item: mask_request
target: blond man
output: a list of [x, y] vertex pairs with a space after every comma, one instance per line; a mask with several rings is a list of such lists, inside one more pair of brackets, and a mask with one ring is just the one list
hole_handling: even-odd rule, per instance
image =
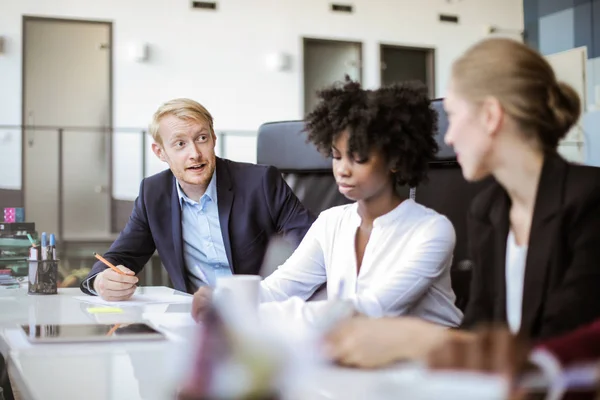
[[192, 293], [201, 286], [208, 285], [213, 286], [218, 277], [234, 274], [258, 274], [270, 236], [282, 234], [298, 245], [315, 218], [305, 209], [274, 167], [235, 162], [217, 157], [215, 153], [216, 138], [211, 114], [200, 104], [190, 99], [174, 99], [162, 105], [154, 114], [150, 129], [154, 141], [152, 148], [156, 156], [170, 168], [143, 180], [128, 223], [104, 257], [125, 273], [119, 274], [98, 261], [81, 287], [82, 291], [112, 301], [125, 300], [131, 297], [138, 283], [138, 275], [156, 249], [175, 289]]

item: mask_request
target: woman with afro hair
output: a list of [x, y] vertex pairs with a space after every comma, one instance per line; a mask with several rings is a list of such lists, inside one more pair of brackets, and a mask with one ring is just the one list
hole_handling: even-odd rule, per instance
[[308, 137], [325, 156], [332, 156], [333, 173], [340, 192], [354, 202], [323, 211], [307, 233], [302, 242], [288, 260], [262, 282], [261, 297], [262, 307], [276, 307], [313, 321], [323, 317], [329, 304], [323, 301], [304, 302], [326, 281], [328, 297], [350, 300], [358, 313], [373, 317], [411, 315], [445, 326], [458, 326], [463, 314], [454, 304], [455, 296], [451, 287], [450, 269], [455, 241], [455, 233], [451, 222], [445, 217], [400, 195], [399, 187], [415, 187], [426, 180], [429, 161], [433, 161], [437, 146], [434, 136], [437, 129], [437, 114], [431, 106], [426, 87], [414, 84], [404, 84], [372, 90], [362, 89], [360, 85], [346, 78], [346, 83], [319, 91], [320, 103], [306, 118]]

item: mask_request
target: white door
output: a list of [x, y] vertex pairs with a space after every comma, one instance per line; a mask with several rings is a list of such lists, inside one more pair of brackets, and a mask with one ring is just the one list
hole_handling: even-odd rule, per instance
[[317, 103], [318, 99], [316, 93], [323, 88], [336, 82], [343, 82], [346, 74], [354, 81], [361, 81], [361, 43], [333, 41], [314, 39], [304, 39], [304, 108], [305, 113], [312, 111]]
[[425, 48], [414, 48], [386, 45], [380, 45], [380, 54], [381, 82], [382, 86], [388, 86], [397, 83], [409, 81], [417, 81], [421, 82], [427, 86], [429, 90], [429, 94], [431, 98], [435, 98], [434, 50]]
[[[106, 237], [110, 231], [110, 204], [111, 198], [109, 173], [111, 109], [110, 97], [111, 89], [111, 58], [110, 53], [111, 25], [107, 23], [24, 18], [24, 97], [23, 101], [25, 124], [34, 128], [25, 130], [23, 145], [25, 150], [24, 192], [27, 220], [35, 222], [37, 231], [53, 232], [58, 234], [62, 224], [63, 239], [89, 239]], [[59, 169], [62, 170], [62, 190], [59, 190]], [[64, 127], [62, 138], [54, 127]], [[61, 214], [59, 204], [62, 200], [63, 205]]]

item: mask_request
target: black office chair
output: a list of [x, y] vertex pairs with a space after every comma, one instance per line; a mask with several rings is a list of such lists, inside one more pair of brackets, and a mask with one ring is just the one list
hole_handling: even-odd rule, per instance
[[456, 304], [463, 312], [469, 300], [470, 285], [472, 264], [467, 255], [467, 214], [471, 201], [478, 192], [490, 182], [470, 183], [464, 179], [454, 151], [444, 143], [444, 137], [448, 128], [448, 121], [447, 116], [443, 109], [441, 98], [433, 101], [434, 106], [438, 112], [439, 121], [438, 125], [439, 129], [436, 139], [439, 146], [439, 150], [436, 156], [436, 161], [430, 164], [429, 181], [413, 190], [415, 201], [432, 209], [448, 217], [454, 226], [456, 234], [456, 243], [451, 271], [453, 289], [457, 297]]
[[[258, 130], [257, 147], [257, 164], [273, 165], [278, 168], [289, 186], [306, 208], [316, 216], [322, 211], [335, 206], [351, 203], [339, 192], [332, 173], [331, 158], [327, 158], [320, 154], [313, 144], [307, 142], [304, 121], [283, 121], [263, 124]], [[309, 300], [320, 300], [326, 298], [326, 286], [324, 283]], [[274, 263], [286, 261], [284, 255], [280, 254]]]
[[10, 380], [8, 375], [8, 371], [6, 365], [6, 363], [3, 356], [0, 353], [0, 398], [3, 398], [5, 400], [14, 400], [14, 397], [12, 389]]
[[350, 203], [339, 191], [332, 173], [331, 158], [327, 158], [320, 154], [312, 143], [307, 143], [303, 121], [286, 121], [284, 122], [273, 122], [264, 124], [258, 129], [257, 150], [257, 163], [275, 166], [280, 170], [285, 180], [302, 203], [316, 216], [322, 211], [334, 206]]

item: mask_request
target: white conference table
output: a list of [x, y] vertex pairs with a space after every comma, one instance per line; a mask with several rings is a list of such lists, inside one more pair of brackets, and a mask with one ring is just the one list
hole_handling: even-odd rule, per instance
[[[163, 287], [139, 288], [142, 293], [164, 297], [172, 296], [177, 299], [172, 303], [158, 303], [121, 307], [122, 313], [90, 313], [100, 305], [80, 301], [77, 297], [86, 296], [77, 288], [59, 289], [58, 295], [36, 296], [28, 295], [26, 288], [0, 290], [0, 352], [6, 360], [13, 384], [23, 399], [167, 399], [177, 380], [177, 367], [178, 355], [183, 352], [182, 340], [172, 334], [173, 328], [163, 329], [159, 321], [162, 315], [180, 316], [189, 314], [191, 296]], [[31, 344], [19, 326], [23, 324], [82, 324], [139, 322], [145, 321], [165, 332], [170, 340], [129, 342], [65, 344]]]
[[[99, 400], [174, 399], [175, 388], [185, 374], [189, 360], [190, 344], [196, 337], [196, 329], [186, 321], [191, 305], [189, 295], [164, 287], [146, 287], [138, 289], [145, 295], [173, 298], [172, 302], [121, 307], [123, 313], [111, 314], [90, 314], [90, 309], [99, 307], [76, 298], [84, 295], [76, 288], [60, 289], [58, 295], [42, 296], [30, 296], [25, 289], [0, 289], [0, 352], [5, 358], [14, 388], [23, 399], [42, 400], [59, 399], [63, 400], [78, 399]], [[449, 399], [500, 399], [496, 380], [470, 380], [458, 385], [456, 376], [432, 378], [424, 369], [414, 365], [406, 365], [384, 370], [363, 371], [320, 364], [307, 383], [295, 392], [282, 395], [285, 400], [372, 399], [395, 399], [399, 398], [423, 400], [444, 398]], [[146, 321], [165, 333], [168, 339], [159, 341], [70, 344], [31, 344], [19, 327], [20, 324], [74, 324], [139, 322]]]

